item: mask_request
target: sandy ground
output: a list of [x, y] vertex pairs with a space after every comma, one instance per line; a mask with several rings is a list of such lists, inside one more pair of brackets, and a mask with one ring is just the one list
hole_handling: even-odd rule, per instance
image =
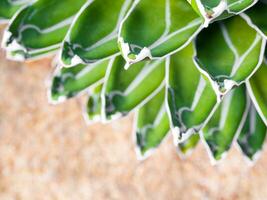
[[233, 148], [226, 159], [217, 166], [211, 166], [203, 145], [199, 145], [190, 157], [186, 159], [180, 159], [176, 154], [170, 138], [164, 142], [151, 158], [143, 162], [136, 161], [131, 132], [132, 117], [125, 118], [108, 125], [95, 124], [89, 127], [85, 125], [81, 113], [82, 99], [76, 99], [57, 106], [47, 104], [45, 81], [50, 75], [49, 59], [27, 64], [11, 62], [6, 60], [2, 51], [0, 57], [0, 90], [1, 94], [0, 101], [0, 200], [99, 200], [110, 200], [169, 199], [189, 200], [198, 199], [246, 199], [260, 200], [267, 199], [267, 153], [266, 149], [256, 164], [252, 168], [247, 164], [237, 150]]

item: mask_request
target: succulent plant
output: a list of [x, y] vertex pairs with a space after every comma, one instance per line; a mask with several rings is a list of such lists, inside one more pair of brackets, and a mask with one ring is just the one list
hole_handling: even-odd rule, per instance
[[89, 95], [85, 117], [88, 122], [107, 122], [117, 119], [135, 111], [134, 130], [139, 158], [147, 158], [169, 133], [172, 133], [175, 147], [180, 154], [188, 154], [201, 140], [205, 145], [213, 162], [223, 158], [232, 145], [236, 144], [248, 160], [254, 161], [263, 146], [266, 134], [267, 114], [267, 50], [265, 50], [267, 34], [267, 0], [118, 0], [114, 1], [106, 0], [0, 0], [0, 19], [4, 21], [11, 19], [4, 33], [2, 44], [7, 53], [8, 58], [21, 61], [39, 58], [57, 52], [55, 71], [51, 79], [51, 88], [49, 88], [49, 98], [52, 103], [59, 103], [85, 92]]

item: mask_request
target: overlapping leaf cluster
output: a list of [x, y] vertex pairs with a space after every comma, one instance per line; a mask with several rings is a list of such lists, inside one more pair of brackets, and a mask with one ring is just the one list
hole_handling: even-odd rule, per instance
[[5, 32], [2, 44], [9, 58], [17, 60], [35, 59], [58, 51], [58, 62], [52, 79], [49, 98], [55, 104], [85, 92], [89, 92], [86, 117], [88, 122], [114, 120], [135, 110], [136, 118], [134, 122], [138, 154], [143, 158], [148, 156], [159, 145], [169, 132], [173, 133], [174, 142], [179, 152], [185, 154], [195, 147], [201, 139], [208, 149], [213, 160], [220, 160], [235, 142], [250, 161], [255, 159], [262, 148], [266, 134], [267, 116], [267, 54], [265, 50], [267, 34], [267, 0], [261, 0], [118, 0], [114, 1], [106, 0], [0, 0], [0, 20], [6, 21], [11, 19]]

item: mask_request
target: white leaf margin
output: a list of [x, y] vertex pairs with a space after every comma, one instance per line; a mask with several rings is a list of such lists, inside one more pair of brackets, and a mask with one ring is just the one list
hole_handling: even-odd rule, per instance
[[[211, 164], [215, 166], [216, 165], [220, 164], [226, 157], [230, 149], [224, 152], [222, 155], [220, 160], [216, 160], [213, 156], [213, 154], [208, 145], [207, 141], [205, 139], [203, 131], [201, 130], [199, 133], [201, 142], [203, 143], [206, 150], [208, 154]], [[231, 146], [232, 146], [236, 143], [241, 131], [244, 126], [246, 119], [246, 118], [248, 114], [251, 101], [250, 100], [248, 93], [246, 91], [246, 106], [241, 120], [239, 126], [236, 131], [235, 135], [230, 145]]]
[[[60, 74], [60, 70], [65, 67], [60, 64], [58, 64], [58, 60], [56, 57], [55, 61], [55, 65], [53, 67], [53, 71], [50, 76], [49, 76], [45, 82], [47, 90], [47, 95], [48, 103], [52, 105], [57, 105], [63, 103], [68, 100], [70, 99], [65, 96], [61, 96], [58, 100], [53, 100], [52, 97], [52, 86], [54, 77], [58, 76]], [[76, 98], [81, 96], [85, 93], [87, 93], [93, 88], [99, 85], [100, 84], [104, 83], [104, 78], [106, 77], [104, 77], [98, 81], [94, 83], [88, 87], [78, 92], [73, 98]], [[97, 62], [90, 64], [86, 64], [85, 68], [79, 72], [76, 76], [78, 76], [84, 73], [92, 70], [96, 67], [101, 63], [105, 61], [106, 60], [101, 60]], [[108, 62], [108, 66], [113, 63], [113, 59], [112, 59]], [[71, 66], [74, 67], [76, 66]]]
[[[120, 15], [118, 19], [117, 25], [111, 33], [105, 37], [100, 40], [99, 43], [106, 42], [104, 41], [108, 39], [111, 37], [112, 37], [116, 38], [118, 34], [116, 33], [118, 32], [122, 22], [124, 18], [123, 16], [127, 15], [126, 9], [129, 7], [133, 0], [125, 0], [125, 1], [121, 9]], [[95, 0], [88, 0], [81, 8], [77, 14], [76, 14], [70, 27], [64, 39], [61, 44], [60, 53], [60, 55], [62, 55], [63, 47], [64, 43], [70, 41], [70, 37], [72, 30], [76, 23], [79, 18], [83, 13]], [[82, 58], [75, 54], [73, 58], [71, 60], [71, 64], [68, 65], [63, 62], [62, 59], [60, 59], [60, 63], [66, 67], [70, 67], [74, 65], [81, 64], [89, 64], [85, 62], [84, 62]], [[121, 54], [119, 53], [114, 54], [116, 55], [112, 55], [105, 58], [103, 59], [110, 59], [115, 56]], [[98, 45], [98, 42], [93, 45], [93, 46]]]
[[[102, 108], [101, 110], [102, 120], [103, 123], [108, 123], [112, 121], [116, 120], [122, 117], [123, 116], [122, 113], [118, 112], [117, 113], [110, 116], [111, 118], [109, 119], [107, 118], [105, 110], [106, 104], [106, 100], [105, 95], [109, 77], [110, 76], [113, 63], [116, 57], [115, 55], [111, 60], [112, 60], [106, 71], [106, 74], [104, 78], [104, 82], [101, 94]], [[138, 109], [140, 108], [153, 98], [160, 90], [164, 88], [165, 82], [164, 80], [163, 80], [159, 87], [155, 90], [143, 100], [143, 101], [133, 108], [132, 109], [129, 113], [134, 112]], [[162, 58], [161, 60], [157, 60], [158, 62], [158, 64], [160, 64], [165, 61]], [[150, 65], [151, 65], [151, 63], [147, 64]], [[158, 66], [157, 64], [156, 67]], [[120, 54], [119, 56], [121, 56]], [[153, 63], [152, 64], [153, 66]]]
[[[180, 132], [181, 134], [180, 128], [175, 126], [174, 125], [172, 121], [172, 116], [170, 108], [168, 102], [168, 96], [169, 78], [169, 70], [170, 62], [170, 58], [169, 56], [166, 60], [165, 70], [166, 72], [165, 77], [165, 86], [166, 84], [165, 91], [165, 104], [167, 113], [169, 117], [170, 124], [171, 130], [173, 137], [173, 143], [175, 147], [178, 147], [178, 144], [184, 142], [193, 134], [200, 131], [208, 122], [216, 110], [219, 105], [221, 101], [221, 99], [217, 97], [217, 101], [212, 110], [209, 114], [207, 118], [202, 122], [200, 126], [198, 125], [195, 126], [188, 129], [186, 133], [183, 134], [181, 139], [178, 138], [181, 136]], [[200, 73], [200, 78], [202, 78], [201, 75]]]
[[267, 37], [262, 34], [264, 33], [259, 32], [259, 30], [256, 25], [252, 23], [249, 17], [244, 14], [240, 14], [239, 16], [245, 20], [249, 26], [255, 30], [260, 36], [263, 36], [262, 39], [261, 49], [258, 61], [258, 63], [254, 69], [248, 77], [239, 83], [233, 80], [227, 79], [224, 81], [225, 85], [226, 91], [222, 93], [219, 89], [218, 86], [215, 81], [213, 81], [211, 76], [208, 72], [201, 68], [201, 67], [195, 59], [197, 56], [196, 43], [196, 39], [193, 40], [194, 48], [195, 53], [194, 56], [193, 60], [198, 70], [207, 78], [208, 78], [216, 94], [218, 99], [222, 99], [223, 95], [224, 96], [236, 86], [238, 86], [237, 87], [246, 82], [254, 75], [261, 65], [264, 59], [264, 55], [266, 46]]
[[[29, 7], [33, 5], [37, 0], [33, 0], [26, 4], [27, 5], [21, 7], [13, 16], [9, 21], [3, 35], [1, 46], [5, 50], [7, 55], [6, 56], [9, 60], [13, 60], [15, 61], [22, 62], [26, 60], [30, 61], [34, 61], [43, 58], [47, 57], [51, 55], [54, 55], [55, 53], [62, 45], [61, 43], [53, 45], [47, 47], [29, 51], [22, 45], [18, 42], [18, 38], [14, 38], [12, 43], [7, 46], [6, 43], [12, 34], [9, 30], [9, 28], [11, 25], [15, 20], [20, 13], [20, 12]], [[75, 17], [75, 15], [67, 19], [53, 26], [46, 29], [45, 32], [49, 32], [54, 30], [59, 27], [63, 27], [69, 24], [69, 26]], [[26, 53], [35, 54], [39, 54], [41, 55], [37, 55], [30, 58], [26, 58], [20, 54], [12, 55], [12, 52], [20, 50]], [[43, 31], [36, 27], [33, 28], [37, 29], [40, 33]], [[24, 25], [27, 26], [32, 26], [30, 25]]]
[[[199, 27], [184, 44], [175, 50], [161, 57], [153, 57], [151, 54], [151, 49], [150, 51], [151, 46], [152, 46], [158, 43], [162, 44], [159, 40], [155, 41], [155, 43], [150, 45], [150, 47], [143, 47], [140, 52], [136, 57], [136, 59], [129, 59], [127, 55], [128, 55], [130, 47], [129, 48], [130, 44], [124, 42], [124, 40], [122, 36], [121, 35], [122, 27], [124, 23], [128, 18], [134, 10], [135, 8], [141, 0], [135, 0], [128, 12], [125, 16], [123, 20], [121, 22], [118, 35], [118, 43], [122, 45], [121, 46], [122, 50], [121, 51], [122, 55], [126, 62], [125, 69], [127, 69], [133, 64], [141, 61], [145, 59], [145, 58], [149, 58], [150, 60], [163, 59], [167, 58], [181, 50], [190, 44], [190, 43], [205, 27], [204, 23], [201, 22], [201, 18], [197, 18], [196, 20], [191, 21], [188, 25], [189, 28], [191, 23], [191, 25], [193, 25], [199, 21]], [[166, 18], [166, 24], [167, 24], [165, 32], [163, 33], [163, 37], [159, 38], [162, 40], [166, 37], [167, 37], [173, 34], [182, 30], [183, 32], [183, 28], [176, 31], [164, 37], [164, 33], [165, 35], [168, 28], [169, 21]], [[169, 0], [166, 0], [166, 4], [168, 4]], [[170, 14], [166, 14], [167, 16]]]
[[[143, 161], [152, 156], [159, 148], [162, 144], [166, 143], [166, 142], [171, 135], [170, 132], [171, 132], [170, 128], [169, 130], [165, 136], [157, 146], [153, 148], [151, 148], [143, 154], [142, 154], [140, 149], [137, 143], [137, 138], [136, 134], [137, 130], [138, 126], [137, 128], [138, 113], [139, 109], [136, 109], [134, 116], [132, 132], [132, 139], [135, 145], [135, 151], [137, 158], [137, 160], [142, 161]], [[166, 99], [164, 98], [163, 106], [165, 103]], [[165, 112], [160, 114], [164, 115], [166, 111], [166, 107], [165, 109]]]
[[195, 0], [196, 3], [200, 13], [201, 13], [201, 15], [204, 19], [204, 27], [208, 27], [210, 23], [218, 17], [225, 11], [226, 11], [230, 14], [232, 14], [237, 15], [242, 13], [246, 10], [254, 6], [258, 1], [259, 0], [253, 0], [253, 3], [252, 3], [247, 7], [238, 12], [236, 12], [230, 11], [230, 7], [239, 2], [235, 2], [229, 5], [227, 1], [228, 0], [221, 0], [219, 4], [215, 7], [212, 9], [214, 13], [214, 15], [210, 17], [210, 18], [206, 16], [207, 12], [205, 10], [204, 6], [201, 2], [201, 0]]
[[[245, 153], [243, 152], [241, 147], [236, 140], [235, 143], [232, 145], [244, 156], [242, 156], [245, 161], [248, 165], [252, 167], [252, 166], [256, 165], [255, 164], [259, 159], [262, 153], [266, 148], [267, 145], [266, 142], [263, 142], [262, 148], [257, 151], [253, 156], [252, 159], [249, 159]], [[249, 97], [250, 95], [250, 99], [251, 103], [249, 104], [253, 104], [253, 105], [255, 108], [255, 112], [256, 112], [260, 115], [255, 106], [254, 102], [253, 102], [248, 90], [247, 86], [246, 84], [246, 88], [248, 92]], [[267, 137], [267, 131], [266, 129], [266, 133], [265, 140]]]

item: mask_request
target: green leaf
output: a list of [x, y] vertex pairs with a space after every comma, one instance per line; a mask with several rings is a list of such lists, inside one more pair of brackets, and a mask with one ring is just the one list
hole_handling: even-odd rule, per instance
[[158, 94], [142, 107], [138, 109], [136, 115], [137, 117], [135, 126], [136, 128], [135, 135], [136, 133], [137, 153], [140, 159], [144, 159], [150, 155], [154, 149], [158, 147], [169, 131], [170, 129], [168, 116], [166, 112], [165, 105], [165, 92], [163, 88]]
[[227, 4], [226, 1], [218, 0], [209, 1], [211, 0], [188, 0], [188, 1], [194, 9], [204, 20], [204, 26], [207, 27], [211, 21], [215, 19], [221, 15], [226, 9], [227, 8]]
[[134, 3], [123, 23], [120, 30], [119, 37], [119, 45], [123, 56], [129, 65], [131, 64], [147, 58], [153, 59], [154, 58], [160, 58], [165, 57], [171, 53], [173, 53], [185, 47], [202, 28], [202, 20], [194, 11], [186, 1], [182, 0], [139, 0]]
[[258, 0], [188, 0], [188, 1], [199, 15], [203, 17], [205, 22], [204, 25], [206, 28], [210, 23], [223, 15], [225, 16], [223, 17], [229, 17], [234, 14], [238, 14], [249, 8], [254, 5], [257, 1]]
[[250, 79], [247, 83], [247, 88], [250, 96], [257, 110], [265, 124], [267, 125], [267, 86], [266, 88], [267, 82], [267, 78], [266, 80], [267, 74], [267, 62], [265, 61], [264, 61], [261, 66], [258, 70]]
[[263, 146], [266, 135], [267, 128], [259, 115], [256, 110], [253, 104], [251, 103], [249, 110], [249, 114], [248, 115], [244, 126], [238, 138], [238, 143], [243, 153], [252, 161], [253, 161], [259, 156], [257, 156], [260, 150], [261, 151]]
[[63, 101], [67, 99], [75, 96], [84, 90], [93, 85], [103, 80], [105, 75], [108, 64], [113, 61], [105, 60], [104, 61], [100, 61], [93, 64], [85, 65], [81, 64], [74, 66], [70, 68], [64, 68], [64, 67], [56, 69], [51, 81], [50, 97], [51, 101], [55, 103]]
[[228, 8], [228, 12], [231, 13], [238, 14], [253, 6], [254, 6], [254, 4], [259, 0], [227, 0]]
[[210, 80], [217, 95], [221, 96], [225, 94], [235, 86], [242, 84], [245, 81], [257, 70], [261, 63], [263, 58], [266, 41], [242, 18], [239, 15], [225, 20], [212, 24], [209, 28], [203, 31], [198, 36], [195, 45], [197, 53], [195, 57], [195, 62], [200, 71]]
[[247, 11], [246, 11], [245, 15], [243, 12], [242, 16], [247, 19], [250, 23], [252, 23], [259, 32], [260, 33], [266, 38], [267, 38], [267, 3], [263, 1], [259, 1], [257, 4]]
[[103, 84], [101, 84], [97, 86], [90, 92], [90, 95], [88, 99], [87, 104], [86, 110], [85, 117], [86, 122], [89, 124], [97, 122], [99, 122], [102, 120], [101, 113], [102, 106], [101, 95]]
[[7, 21], [5, 20], [11, 19], [12, 16], [23, 6], [30, 2], [32, 0], [0, 0], [0, 22], [3, 21]]
[[201, 131], [200, 133], [203, 137], [205, 143], [206, 143], [212, 159], [219, 160], [223, 158], [226, 154], [226, 153], [230, 148], [233, 142], [239, 134], [242, 129], [247, 116], [247, 114], [249, 103], [246, 92], [245, 86], [242, 85], [228, 93], [224, 98], [221, 104], [218, 108], [205, 127]]
[[178, 145], [178, 152], [180, 152], [185, 155], [187, 155], [196, 147], [199, 142], [200, 139], [199, 134], [194, 134], [192, 135], [186, 140]]
[[165, 75], [165, 64], [164, 60], [150, 61], [146, 61], [134, 64], [130, 69], [126, 70], [124, 68], [126, 63], [122, 57], [118, 55], [115, 59], [112, 66], [108, 70], [106, 76], [106, 80], [104, 85], [103, 100], [103, 115], [107, 120], [114, 119], [127, 114], [132, 110], [142, 103], [146, 102], [160, 90], [163, 86], [163, 82]]
[[69, 32], [68, 33], [63, 45], [62, 56], [62, 61], [67, 65], [73, 65], [79, 63], [87, 63], [94, 62], [101, 59], [111, 56], [119, 52], [117, 41], [117, 37], [120, 24], [123, 18], [126, 14], [133, 0], [118, 0], [114, 1], [106, 0], [96, 0], [92, 2], [88, 2], [86, 6], [84, 6], [81, 12], [73, 24]]
[[170, 117], [171, 123], [172, 131], [174, 135], [174, 139], [176, 144], [183, 141], [192, 134], [198, 132], [203, 126], [207, 121], [209, 117], [215, 109], [218, 101], [215, 93], [209, 81], [204, 79], [194, 64], [192, 58], [194, 54], [193, 44], [190, 44], [189, 46], [182, 50], [171, 56], [167, 65], [167, 98], [168, 96], [167, 109]]
[[13, 20], [4, 34], [3, 43], [7, 51], [9, 58], [17, 60], [23, 60], [38, 57], [53, 51], [59, 48], [61, 43], [64, 38], [75, 15], [86, 1], [87, 0], [66, 0], [62, 1], [56, 0], [39, 0], [34, 3], [27, 6], [19, 12]]

